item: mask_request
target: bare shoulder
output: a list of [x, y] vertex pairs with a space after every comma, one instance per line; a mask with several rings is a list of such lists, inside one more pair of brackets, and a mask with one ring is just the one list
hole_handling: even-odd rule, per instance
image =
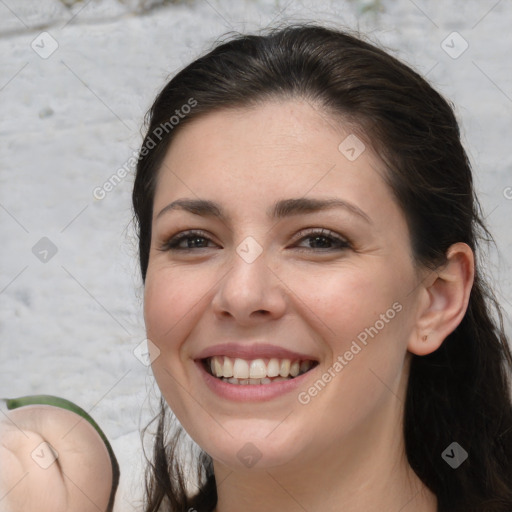
[[110, 455], [104, 442], [94, 427], [86, 419], [71, 411], [49, 405], [29, 405], [9, 411], [0, 423], [0, 512], [20, 512], [30, 510], [37, 510], [41, 512], [68, 512], [72, 511], [95, 512], [107, 510], [113, 483], [113, 473]]

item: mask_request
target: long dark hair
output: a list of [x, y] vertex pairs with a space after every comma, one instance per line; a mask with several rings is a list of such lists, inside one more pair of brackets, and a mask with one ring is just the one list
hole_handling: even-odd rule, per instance
[[[140, 268], [144, 282], [148, 265], [155, 180], [163, 158], [177, 130], [202, 114], [228, 107], [243, 107], [270, 99], [301, 98], [321, 106], [341, 121], [351, 123], [359, 135], [378, 153], [387, 166], [387, 181], [407, 219], [416, 263], [433, 268], [446, 261], [447, 249], [456, 242], [466, 242], [476, 254], [475, 277], [466, 314], [457, 329], [446, 338], [439, 349], [427, 356], [412, 356], [404, 414], [404, 436], [408, 462], [418, 476], [437, 497], [440, 512], [510, 512], [512, 508], [512, 402], [509, 379], [512, 367], [512, 357], [504, 331], [501, 309], [481, 270], [485, 262], [478, 251], [480, 241], [492, 242], [475, 195], [470, 164], [460, 140], [459, 127], [450, 104], [415, 71], [376, 46], [346, 32], [312, 24], [300, 24], [268, 30], [264, 35], [234, 35], [180, 71], [161, 91], [147, 115], [147, 132], [139, 159], [132, 198], [139, 239]], [[171, 435], [167, 406], [162, 399], [154, 445], [153, 461], [149, 463], [146, 478], [147, 501], [145, 511], [212, 511], [218, 500], [211, 458], [203, 451], [198, 459], [199, 492], [188, 497], [183, 469], [176, 454], [182, 430], [178, 424]], [[440, 455], [454, 440], [469, 453], [469, 458], [455, 470]], [[176, 124], [169, 118], [178, 111], [183, 114]]]

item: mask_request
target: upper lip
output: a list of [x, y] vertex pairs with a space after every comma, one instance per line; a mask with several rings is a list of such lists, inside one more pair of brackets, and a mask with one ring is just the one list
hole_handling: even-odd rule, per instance
[[297, 360], [307, 360], [318, 361], [315, 357], [310, 355], [289, 350], [282, 347], [264, 343], [250, 345], [237, 343], [224, 343], [208, 347], [200, 352], [195, 359], [204, 359], [215, 356], [226, 356], [232, 358], [238, 358], [248, 360], [271, 358]]

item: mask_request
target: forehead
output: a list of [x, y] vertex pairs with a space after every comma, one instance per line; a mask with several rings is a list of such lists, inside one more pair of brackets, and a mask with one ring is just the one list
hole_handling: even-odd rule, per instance
[[270, 101], [252, 107], [219, 110], [196, 118], [179, 130], [169, 148], [159, 173], [155, 197], [155, 212], [170, 201], [182, 197], [201, 197], [229, 201], [228, 208], [244, 207], [246, 211], [252, 203], [269, 204], [284, 197], [325, 196], [340, 196], [377, 215], [398, 213], [394, 198], [383, 178], [385, 170], [384, 164], [348, 123], [327, 114], [324, 109], [303, 100], [285, 101]]
[[275, 100], [238, 108], [222, 109], [201, 115], [183, 128], [179, 130], [172, 143], [169, 152], [178, 156], [191, 149], [195, 145], [201, 148], [201, 153], [188, 154], [187, 158], [200, 158], [221, 157], [221, 151], [229, 152], [231, 157], [246, 154], [256, 158], [254, 165], [261, 161], [276, 161], [281, 165], [286, 158], [297, 156], [293, 160], [303, 161], [303, 154], [308, 153], [312, 159], [332, 159], [333, 149], [337, 152], [340, 141], [355, 130], [347, 123], [327, 113], [324, 108], [307, 100]]

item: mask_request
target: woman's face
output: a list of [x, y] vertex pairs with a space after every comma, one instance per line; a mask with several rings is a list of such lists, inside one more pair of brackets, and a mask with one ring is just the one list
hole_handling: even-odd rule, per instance
[[[384, 164], [350, 130], [303, 101], [268, 102], [258, 107], [212, 112], [179, 129], [160, 170], [154, 202], [151, 249], [145, 285], [145, 318], [154, 374], [164, 397], [190, 436], [215, 459], [233, 468], [304, 464], [334, 452], [357, 450], [398, 437], [407, 372], [407, 345], [415, 325], [418, 276], [412, 261], [409, 236], [405, 218], [383, 180]], [[325, 209], [317, 206], [325, 200], [336, 200], [340, 203]], [[168, 206], [177, 200], [187, 200], [190, 207]], [[177, 240], [178, 234], [194, 229], [185, 239]], [[224, 380], [207, 372], [209, 364]], [[206, 206], [190, 203], [208, 200]]]

